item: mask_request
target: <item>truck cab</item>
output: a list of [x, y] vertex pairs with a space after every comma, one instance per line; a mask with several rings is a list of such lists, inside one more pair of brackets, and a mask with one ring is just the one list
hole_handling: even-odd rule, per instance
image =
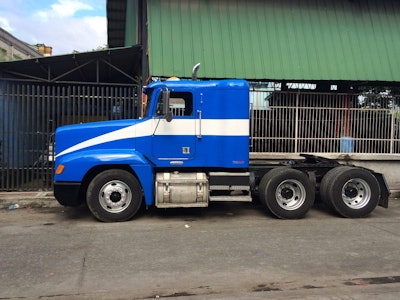
[[173, 167], [185, 168], [189, 167], [202, 168], [248, 168], [249, 158], [249, 88], [247, 82], [242, 80], [226, 80], [222, 81], [178, 81], [156, 82], [148, 86], [145, 91], [151, 99], [143, 119], [144, 123], [149, 123], [150, 131], [137, 140], [137, 151], [145, 154], [157, 168], [164, 167], [168, 168]]

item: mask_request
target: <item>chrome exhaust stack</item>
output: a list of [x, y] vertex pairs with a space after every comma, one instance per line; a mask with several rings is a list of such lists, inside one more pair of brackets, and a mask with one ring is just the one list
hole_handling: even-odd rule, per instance
[[198, 63], [193, 67], [192, 72], [192, 80], [196, 80], [197, 78], [197, 72], [200, 66], [200, 63]]

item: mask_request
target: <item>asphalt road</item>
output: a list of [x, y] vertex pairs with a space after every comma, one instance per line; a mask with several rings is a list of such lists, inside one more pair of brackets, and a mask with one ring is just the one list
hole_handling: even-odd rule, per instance
[[206, 209], [152, 210], [142, 213], [134, 220], [123, 223], [102, 223], [93, 219], [86, 208], [67, 208], [59, 207], [9, 210], [0, 209], [0, 299], [156, 299], [160, 298], [177, 299], [394, 299], [400, 299], [400, 199], [391, 199], [389, 209], [377, 208], [370, 217], [363, 219], [344, 219], [335, 215], [320, 204], [310, 211], [306, 218], [299, 220], [279, 220], [267, 213], [258, 205], [246, 203], [218, 203]]

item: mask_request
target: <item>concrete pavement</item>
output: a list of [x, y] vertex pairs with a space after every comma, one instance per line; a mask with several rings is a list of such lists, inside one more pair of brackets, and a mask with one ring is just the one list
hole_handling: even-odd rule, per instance
[[400, 200], [391, 198], [389, 209], [377, 208], [370, 217], [361, 219], [346, 219], [338, 217], [321, 205], [317, 205], [302, 220], [279, 220], [267, 213], [258, 205], [250, 203], [213, 203], [208, 209], [150, 209], [131, 221], [122, 223], [102, 223], [95, 220], [85, 207], [65, 208], [60, 206], [0, 211], [0, 266], [0, 298], [13, 299], [156, 299], [160, 298], [179, 299], [400, 299], [400, 289]]

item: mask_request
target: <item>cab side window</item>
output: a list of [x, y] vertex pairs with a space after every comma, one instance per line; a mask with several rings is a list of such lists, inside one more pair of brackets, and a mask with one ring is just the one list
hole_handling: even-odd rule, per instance
[[[187, 116], [192, 116], [193, 114], [193, 96], [191, 92], [173, 92], [173, 90], [170, 94], [170, 110], [171, 110], [174, 117]], [[157, 104], [156, 115], [161, 116], [163, 113], [163, 106], [162, 95], [160, 95]]]
[[171, 92], [170, 97], [170, 108], [174, 116], [192, 116], [193, 114], [193, 98], [192, 93], [188, 92]]

